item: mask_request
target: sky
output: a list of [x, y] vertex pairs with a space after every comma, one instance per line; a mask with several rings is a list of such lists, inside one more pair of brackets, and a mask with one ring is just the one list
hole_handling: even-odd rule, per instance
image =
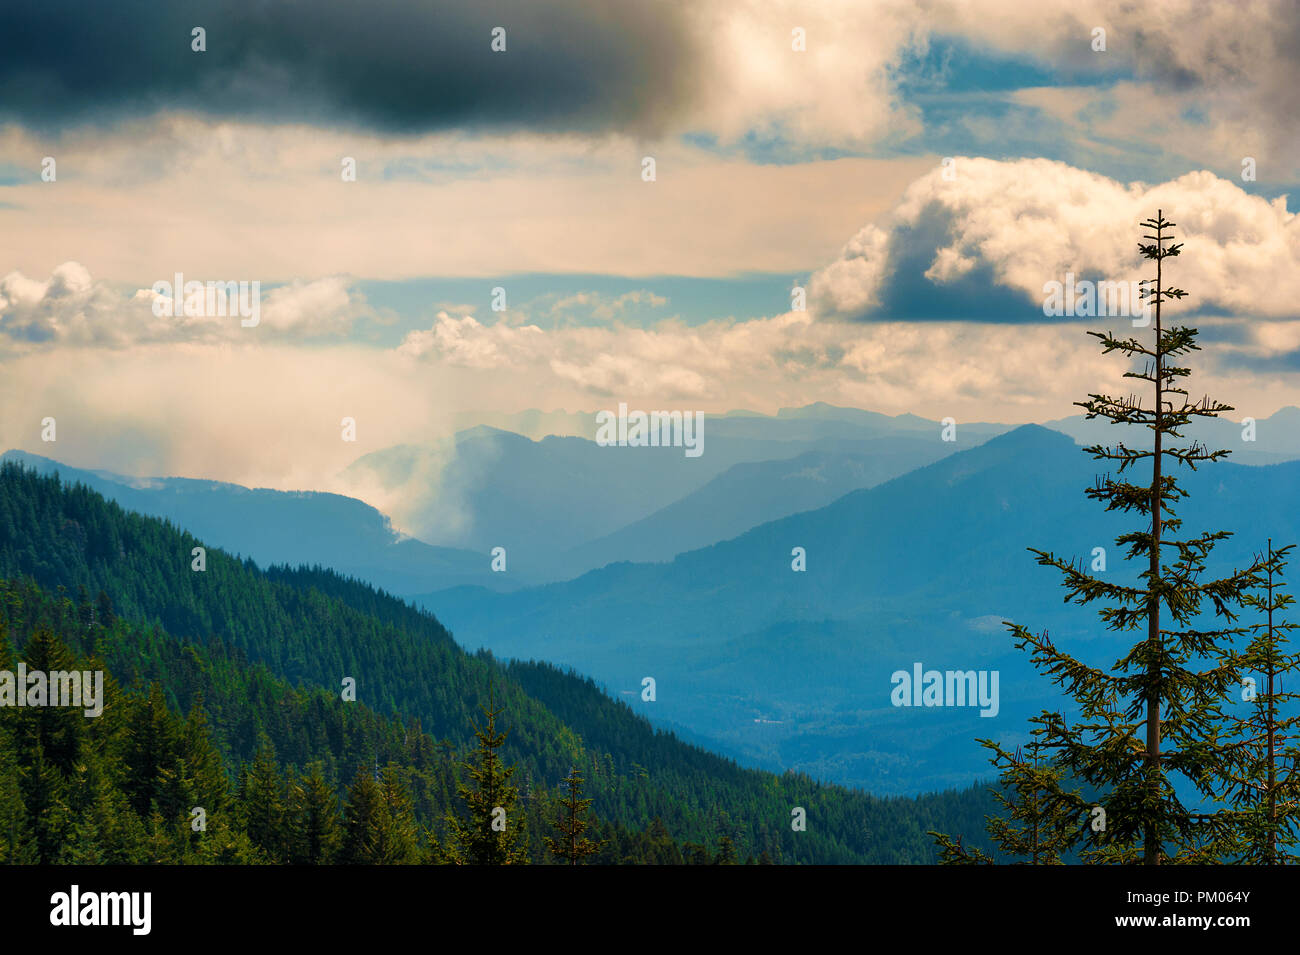
[[[73, 2], [0, 6], [0, 445], [123, 474], [196, 476], [278, 488], [325, 488], [356, 457], [395, 444], [433, 440], [473, 414], [633, 407], [769, 411], [816, 402], [960, 421], [1038, 422], [1068, 415], [1089, 392], [1123, 386], [1116, 358], [1101, 355], [1088, 329], [1131, 327], [1129, 318], [1045, 315], [1047, 282], [1141, 280], [1138, 223], [1162, 209], [1185, 244], [1170, 279], [1190, 293], [1178, 312], [1203, 332], [1192, 385], [1259, 419], [1300, 400], [1300, 234], [1292, 197], [1300, 180], [1300, 13], [1292, 2], [931, 0], [443, 2], [439, 0]], [[165, 282], [259, 282], [260, 318], [174, 312]], [[342, 418], [356, 420], [356, 442], [341, 441]], [[57, 442], [41, 441], [45, 418], [56, 418]]]

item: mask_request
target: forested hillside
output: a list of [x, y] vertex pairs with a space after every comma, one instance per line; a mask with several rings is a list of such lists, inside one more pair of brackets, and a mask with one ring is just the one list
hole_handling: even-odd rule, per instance
[[[504, 761], [515, 766], [531, 859], [548, 860], [541, 841], [555, 815], [557, 789], [573, 767], [583, 771], [600, 837], [609, 841], [594, 861], [933, 862], [928, 829], [967, 834], [977, 845], [989, 798], [981, 788], [911, 799], [880, 799], [797, 775], [751, 771], [662, 733], [590, 682], [542, 663], [509, 663], [463, 652], [433, 615], [324, 569], [260, 569], [209, 548], [204, 570], [194, 570], [196, 538], [163, 522], [126, 512], [92, 491], [7, 464], [0, 471], [0, 581], [8, 635], [0, 651], [49, 669], [67, 654], [111, 674], [109, 702], [98, 720], [65, 710], [0, 709], [4, 858], [16, 861], [90, 859], [198, 861], [445, 861], [448, 814], [461, 812], [457, 789], [490, 693], [503, 709]], [[189, 825], [195, 805], [206, 809], [210, 826], [201, 839]], [[791, 830], [794, 807], [806, 809], [807, 831]], [[324, 818], [341, 825], [337, 840], [321, 836]], [[346, 678], [356, 680], [356, 703], [341, 698]]]

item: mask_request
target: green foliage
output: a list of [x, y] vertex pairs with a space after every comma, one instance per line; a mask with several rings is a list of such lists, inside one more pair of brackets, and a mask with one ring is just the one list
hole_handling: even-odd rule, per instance
[[381, 776], [372, 775], [363, 768], [359, 769], [350, 789], [344, 813], [346, 819], [340, 861], [345, 864], [362, 865], [396, 865], [417, 863], [420, 857], [414, 813], [409, 796], [400, 781], [395, 767], [388, 767]]
[[1252, 864], [1279, 864], [1295, 856], [1300, 840], [1300, 744], [1300, 715], [1293, 710], [1300, 693], [1284, 690], [1283, 676], [1300, 668], [1300, 653], [1288, 652], [1289, 632], [1299, 626], [1282, 619], [1282, 612], [1294, 603], [1294, 597], [1282, 589], [1287, 558], [1293, 544], [1275, 550], [1268, 541], [1268, 563], [1262, 593], [1248, 593], [1244, 602], [1263, 618], [1249, 628], [1253, 636], [1245, 649], [1234, 661], [1241, 672], [1258, 674], [1251, 678], [1254, 697], [1248, 716], [1231, 720], [1225, 734], [1232, 763], [1220, 785], [1220, 796], [1233, 801], [1231, 843], [1225, 854], [1234, 861]]
[[[752, 771], [660, 731], [591, 681], [541, 662], [499, 663], [486, 653], [466, 654], [434, 617], [365, 585], [318, 568], [262, 570], [210, 548], [205, 572], [191, 571], [190, 552], [200, 542], [163, 522], [130, 514], [86, 489], [6, 464], [0, 467], [0, 616], [14, 647], [26, 647], [43, 631], [32, 652], [66, 653], [107, 674], [105, 713], [90, 720], [61, 711], [0, 710], [0, 767], [15, 766], [0, 778], [0, 827], [12, 820], [12, 835], [0, 831], [0, 859], [64, 861], [74, 852], [112, 862], [240, 863], [451, 860], [459, 849], [445, 822], [470, 778], [463, 763], [477, 743], [473, 718], [485, 705], [509, 711], [512, 730], [495, 751], [520, 794], [509, 824], [519, 823], [519, 850], [535, 861], [549, 861], [545, 840], [570, 769], [578, 770], [601, 821], [590, 823], [596, 863], [681, 864], [685, 842], [702, 848], [692, 859], [761, 858], [784, 863], [928, 863], [936, 858], [925, 832], [938, 826], [983, 843], [979, 823], [991, 804], [981, 787], [914, 798], [881, 799], [793, 774]], [[789, 812], [798, 805], [808, 812], [808, 831], [792, 832]], [[357, 679], [358, 702], [340, 700], [342, 677]], [[206, 810], [206, 832], [190, 826], [195, 806]], [[380, 800], [358, 783], [359, 772], [380, 788]], [[727, 806], [733, 821], [722, 822], [716, 807]]]
[[[1175, 225], [1160, 214], [1141, 223], [1148, 231], [1138, 250], [1156, 263], [1156, 276], [1142, 292], [1154, 307], [1153, 343], [1093, 331], [1106, 352], [1143, 362], [1124, 376], [1149, 384], [1153, 397], [1093, 395], [1080, 404], [1087, 416], [1147, 430], [1150, 444], [1087, 447], [1092, 457], [1117, 464], [1117, 475], [1101, 478], [1084, 493], [1110, 511], [1137, 513], [1143, 524], [1114, 541], [1144, 567], [1135, 586], [1088, 574], [1083, 564], [1035, 549], [1039, 563], [1061, 573], [1068, 603], [1103, 602], [1098, 616], [1110, 630], [1145, 632], [1109, 670], [1093, 667], [1058, 647], [1047, 633], [1008, 623], [1018, 645], [1078, 705], [1077, 721], [1046, 710], [1036, 720], [1033, 765], [1008, 760], [1005, 751], [988, 740], [1015, 800], [1002, 799], [1010, 817], [991, 821], [990, 834], [1004, 848], [1023, 856], [1046, 825], [1054, 860], [1080, 836], [1075, 823], [1088, 806], [1077, 793], [1063, 790], [1062, 779], [1077, 779], [1098, 794], [1105, 824], [1082, 829], [1083, 856], [1090, 862], [1199, 863], [1224, 861], [1243, 852], [1243, 837], [1256, 853], [1278, 835], [1277, 798], [1285, 793], [1271, 774], [1275, 723], [1265, 730], [1269, 760], [1260, 761], [1258, 744], [1231, 741], [1245, 729], [1226, 718], [1221, 708], [1244, 665], [1279, 666], [1274, 636], [1241, 656], [1231, 644], [1251, 629], [1233, 625], [1241, 608], [1252, 606], [1253, 591], [1277, 569], [1273, 553], [1220, 578], [1209, 575], [1209, 554], [1229, 533], [1217, 530], [1179, 539], [1178, 507], [1187, 496], [1166, 468], [1216, 462], [1230, 452], [1177, 442], [1186, 425], [1233, 409], [1208, 397], [1192, 402], [1182, 381], [1192, 373], [1180, 360], [1198, 349], [1196, 328], [1163, 326], [1163, 305], [1187, 293], [1164, 285], [1163, 261], [1182, 252], [1168, 231]], [[1265, 808], [1250, 815], [1253, 834], [1246, 835], [1241, 810], [1222, 801], [1225, 788], [1234, 785]], [[1174, 783], [1180, 776], [1213, 811], [1187, 805]], [[955, 840], [939, 836], [944, 861], [970, 861]], [[1148, 466], [1139, 484], [1123, 476]], [[1270, 677], [1267, 707], [1276, 699]], [[1206, 630], [1205, 617], [1219, 624]]]
[[[1001, 854], [1029, 865], [1062, 865], [1082, 836], [1087, 820], [1089, 805], [1075, 788], [1068, 787], [1061, 769], [1045, 755], [1047, 727], [1040, 716], [1030, 722], [1037, 724], [1027, 747], [1010, 752], [991, 739], [980, 740], [981, 745], [990, 750], [992, 765], [1000, 770], [999, 787], [991, 791], [1005, 815], [990, 815], [984, 828]], [[967, 848], [960, 837], [955, 839], [940, 832], [931, 832], [939, 847], [941, 864], [991, 864], [1000, 860], [976, 847]]]
[[526, 830], [523, 815], [515, 810], [519, 789], [509, 783], [517, 767], [504, 765], [499, 750], [506, 741], [507, 731], [497, 731], [496, 719], [503, 710], [494, 706], [491, 701], [483, 711], [487, 724], [474, 730], [480, 746], [465, 767], [470, 782], [459, 787], [457, 792], [464, 804], [465, 814], [449, 813], [447, 819], [450, 841], [447, 857], [456, 864], [489, 865], [525, 864], [529, 861], [523, 835]]
[[339, 823], [339, 806], [337, 796], [325, 777], [322, 762], [314, 761], [308, 767], [305, 775], [300, 774], [290, 783], [288, 810], [292, 825], [290, 832], [289, 861], [297, 865], [316, 865], [333, 863], [338, 856], [342, 843], [342, 835]]
[[586, 817], [593, 800], [582, 796], [582, 773], [576, 768], [571, 770], [565, 782], [566, 792], [557, 802], [557, 817], [552, 824], [558, 833], [555, 837], [547, 836], [545, 842], [548, 850], [559, 860], [566, 864], [575, 865], [583, 864], [588, 856], [594, 855], [602, 848], [602, 844], [592, 840], [585, 835], [591, 824]]

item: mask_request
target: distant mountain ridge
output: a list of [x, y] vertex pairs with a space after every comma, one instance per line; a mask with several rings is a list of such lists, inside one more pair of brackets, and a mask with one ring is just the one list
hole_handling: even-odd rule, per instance
[[488, 555], [460, 549], [435, 547], [395, 532], [386, 516], [359, 500], [327, 492], [254, 489], [222, 482], [181, 478], [133, 478], [102, 471], [86, 471], [26, 452], [11, 450], [0, 456], [0, 462], [15, 462], [44, 474], [58, 474], [67, 482], [81, 482], [128, 509], [168, 520], [231, 552], [253, 557], [261, 564], [320, 564], [367, 581], [397, 594], [431, 585], [438, 588], [462, 583], [504, 587], [514, 582], [491, 574]]
[[[1285, 406], [1270, 416], [1251, 420], [1254, 424], [1244, 421], [1235, 421], [1222, 417], [1195, 420], [1182, 431], [1186, 439], [1199, 440], [1215, 449], [1224, 449], [1232, 452], [1229, 460], [1243, 464], [1260, 465], [1280, 463], [1300, 458], [1300, 408]], [[1044, 426], [1068, 434], [1080, 445], [1113, 444], [1119, 432], [1115, 426], [1105, 419], [1088, 420], [1082, 415], [1045, 422]], [[1125, 438], [1131, 446], [1137, 446], [1136, 436]]]
[[[1117, 645], [1088, 609], [1065, 607], [1056, 575], [1035, 565], [1029, 546], [1091, 561], [1096, 547], [1106, 548], [1109, 572], [1119, 581], [1135, 577], [1112, 543], [1133, 521], [1102, 511], [1082, 495], [1100, 469], [1066, 434], [1029, 424], [872, 488], [851, 492], [828, 505], [763, 524], [733, 538], [654, 564], [615, 564], [570, 581], [493, 596], [468, 587], [420, 597], [448, 620], [462, 641], [508, 656], [541, 657], [578, 667], [615, 688], [637, 686], [643, 675], [655, 675], [660, 689], [657, 704], [642, 711], [681, 723], [734, 753], [772, 765], [794, 766], [886, 792], [897, 781], [908, 787], [958, 784], [982, 771], [982, 754], [969, 743], [977, 734], [1023, 731], [1023, 715], [1054, 697], [1011, 646], [1001, 622], [1010, 619], [1091, 643], [1103, 664]], [[1266, 466], [1211, 464], [1179, 478], [1190, 493], [1185, 532], [1219, 528], [1236, 532], [1216, 553], [1215, 567], [1239, 566], [1271, 536], [1276, 543], [1300, 541], [1300, 461]], [[888, 704], [889, 674], [918, 661], [943, 668], [1000, 668], [1005, 701], [997, 720], [957, 712], [905, 713]], [[791, 570], [794, 548], [806, 554], [806, 572]]]
[[[511, 572], [530, 583], [565, 579], [618, 560], [665, 559], [690, 548], [725, 538], [774, 517], [827, 503], [844, 492], [875, 484], [1008, 429], [1006, 425], [961, 424], [955, 442], [942, 440], [942, 424], [907, 415], [892, 418], [860, 410], [817, 405], [765, 417], [743, 412], [704, 416], [703, 455], [687, 458], [679, 448], [615, 448], [596, 445], [594, 414], [586, 437], [552, 435], [536, 439], [482, 424], [432, 444], [395, 446], [362, 456], [341, 474], [342, 483], [366, 500], [383, 499], [396, 524], [437, 545], [485, 552], [504, 546]], [[821, 468], [832, 479], [792, 479], [789, 462], [806, 455], [822, 455], [794, 469]], [[532, 421], [526, 412], [517, 423]]]

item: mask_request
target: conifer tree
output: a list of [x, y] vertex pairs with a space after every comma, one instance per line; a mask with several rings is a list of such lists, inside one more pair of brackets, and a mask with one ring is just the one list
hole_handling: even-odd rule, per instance
[[[1064, 863], [1064, 856], [1078, 843], [1086, 828], [1089, 806], [1077, 790], [1065, 788], [1063, 771], [1051, 762], [1043, 738], [1046, 732], [1042, 716], [1030, 721], [1037, 724], [1026, 747], [1010, 752], [993, 740], [984, 739], [979, 742], [992, 753], [989, 761], [1000, 770], [998, 787], [990, 790], [1005, 816], [986, 816], [985, 831], [1004, 856], [1019, 858], [1023, 865], [1058, 865]], [[978, 848], [964, 846], [962, 840], [932, 830], [929, 834], [937, 840], [940, 864], [992, 864], [997, 860]]]
[[424, 846], [420, 856], [420, 862], [425, 865], [442, 865], [451, 862], [439, 839], [436, 831], [431, 826], [426, 826], [424, 830]]
[[411, 800], [397, 767], [391, 765], [383, 771], [380, 782], [380, 793], [383, 809], [382, 820], [383, 824], [380, 857], [381, 864], [416, 864], [419, 860], [418, 829]]
[[480, 744], [471, 761], [464, 766], [473, 785], [458, 784], [458, 793], [465, 806], [465, 816], [449, 812], [447, 820], [449, 840], [446, 852], [454, 864], [489, 865], [524, 864], [528, 862], [522, 812], [515, 809], [519, 790], [509, 782], [515, 771], [515, 766], [505, 766], [499, 751], [509, 733], [496, 730], [496, 719], [504, 709], [496, 706], [490, 690], [488, 706], [483, 708], [487, 724], [474, 730]]
[[106, 592], [101, 589], [98, 594], [96, 601], [96, 615], [100, 626], [107, 630], [112, 630], [116, 620], [112, 602]]
[[359, 767], [349, 792], [344, 814], [345, 819], [342, 849], [340, 859], [341, 863], [355, 865], [376, 864], [382, 854], [384, 815], [383, 798], [379, 785], [372, 773], [363, 767]]
[[[23, 798], [22, 769], [19, 762], [19, 755], [9, 731], [15, 709], [0, 707], [0, 864], [31, 864], [37, 860]], [[0, 671], [14, 672], [14, 656], [9, 642], [7, 622], [0, 616]]]
[[10, 737], [4, 726], [0, 722], [0, 864], [31, 864], [37, 861], [32, 831], [29, 824], [23, 798], [23, 787], [24, 775]]
[[593, 800], [582, 796], [583, 777], [580, 770], [574, 766], [566, 779], [566, 793], [558, 801], [559, 817], [552, 824], [559, 834], [555, 837], [547, 836], [544, 841], [549, 851], [557, 858], [570, 865], [581, 865], [587, 857], [598, 852], [603, 844], [587, 838], [585, 834], [591, 823], [585, 817]]
[[[1267, 552], [1268, 564], [1261, 593], [1248, 594], [1245, 602], [1263, 616], [1263, 622], [1252, 625], [1253, 639], [1236, 661], [1243, 673], [1252, 672], [1260, 676], [1243, 679], [1243, 696], [1253, 704], [1249, 716], [1235, 720], [1229, 730], [1236, 761], [1223, 793], [1239, 811], [1234, 814], [1233, 829], [1239, 843], [1235, 860], [1251, 864], [1277, 864], [1287, 861], [1300, 841], [1300, 780], [1295, 779], [1296, 763], [1300, 758], [1299, 734], [1300, 714], [1295, 714], [1293, 705], [1300, 693], [1285, 691], [1281, 677], [1300, 666], [1300, 653], [1287, 652], [1289, 632], [1299, 626], [1280, 617], [1295, 598], [1282, 590], [1287, 556], [1293, 544], [1274, 551], [1270, 538]], [[1280, 710], [1291, 710], [1290, 716], [1283, 716]]]
[[175, 754], [176, 744], [165, 700], [160, 686], [155, 683], [150, 685], [148, 698], [141, 700], [131, 700], [128, 706], [134, 723], [127, 741], [124, 759], [126, 774], [123, 787], [130, 798], [132, 808], [139, 817], [147, 817], [158, 794], [160, 772], [170, 767]]
[[381, 774], [360, 767], [349, 792], [346, 808], [341, 861], [346, 864], [392, 865], [414, 864], [420, 861], [416, 822], [410, 797], [395, 767], [390, 766]]
[[249, 767], [240, 796], [241, 814], [245, 830], [251, 842], [265, 853], [269, 862], [280, 863], [287, 857], [286, 796], [284, 781], [278, 768], [270, 741], [264, 738]]
[[102, 861], [108, 864], [136, 864], [146, 861], [142, 849], [147, 838], [144, 821], [132, 811], [125, 794], [119, 789], [107, 788], [87, 815], [93, 816], [98, 827]]
[[212, 740], [209, 724], [200, 698], [191, 708], [180, 734], [181, 750], [187, 771], [193, 780], [194, 797], [210, 814], [224, 808], [227, 804], [229, 784], [223, 767], [221, 755]]
[[[61, 771], [69, 773], [81, 758], [87, 722], [82, 712], [75, 708], [42, 705], [21, 710], [17, 723], [26, 739], [40, 741], [46, 756]], [[23, 655], [29, 672], [40, 671], [47, 675], [59, 671], [77, 670], [76, 660], [70, 650], [48, 627], [42, 626], [36, 630], [24, 649]], [[51, 691], [47, 683], [47, 694]]]
[[[68, 785], [57, 764], [48, 758], [41, 741], [36, 741], [30, 751], [30, 757], [22, 770], [27, 817], [32, 827], [32, 846], [36, 857], [33, 861], [42, 864], [56, 863], [64, 846], [68, 844], [76, 819], [69, 803]], [[28, 751], [20, 751], [25, 757]]]
[[324, 777], [322, 764], [318, 761], [309, 764], [307, 774], [296, 778], [289, 789], [289, 813], [292, 823], [290, 863], [302, 865], [317, 865], [333, 863], [341, 845], [338, 802], [335, 793]]
[[706, 846], [692, 841], [682, 843], [681, 849], [684, 865], [711, 865], [714, 861]]
[[[70, 707], [32, 706], [28, 706], [14, 711], [9, 718], [10, 738], [16, 751], [24, 790], [23, 797], [37, 861], [44, 863], [57, 863], [64, 846], [68, 844], [87, 794], [71, 784], [71, 778], [82, 764], [87, 721], [80, 711]], [[47, 674], [75, 669], [75, 658], [47, 626], [38, 626], [25, 646], [23, 656], [29, 672], [40, 671]]]
[[[1143, 362], [1123, 374], [1151, 389], [1149, 403], [1136, 393], [1121, 398], [1095, 393], [1079, 404], [1088, 418], [1144, 428], [1150, 433], [1134, 447], [1093, 445], [1085, 450], [1095, 458], [1117, 464], [1117, 475], [1100, 478], [1085, 494], [1111, 511], [1138, 514], [1145, 523], [1115, 540], [1144, 567], [1135, 586], [1092, 577], [1081, 563], [1031, 548], [1039, 563], [1061, 572], [1067, 600], [1082, 605], [1104, 600], [1099, 616], [1115, 632], [1146, 631], [1107, 671], [1087, 664], [1057, 647], [1049, 635], [1008, 623], [1019, 647], [1030, 651], [1033, 662], [1079, 704], [1079, 721], [1071, 723], [1059, 713], [1043, 713], [1043, 742], [1058, 769], [1100, 793], [1106, 827], [1088, 832], [1088, 860], [1113, 862], [1214, 861], [1224, 853], [1224, 815], [1193, 813], [1180, 799], [1170, 777], [1181, 776], [1209, 798], [1230, 769], [1230, 753], [1217, 741], [1223, 718], [1219, 706], [1238, 674], [1222, 651], [1243, 629], [1230, 627], [1246, 593], [1258, 583], [1264, 560], [1222, 578], [1205, 579], [1209, 554], [1229, 533], [1220, 531], [1176, 539], [1182, 523], [1175, 510], [1187, 493], [1178, 486], [1173, 468], [1217, 461], [1230, 452], [1208, 449], [1197, 441], [1177, 443], [1185, 426], [1233, 409], [1208, 397], [1192, 402], [1181, 381], [1192, 373], [1179, 362], [1198, 349], [1196, 328], [1164, 324], [1163, 305], [1184, 298], [1186, 291], [1164, 285], [1164, 261], [1181, 253], [1162, 211], [1147, 221], [1139, 253], [1155, 263], [1156, 279], [1143, 281], [1142, 295], [1155, 319], [1151, 342], [1095, 331], [1104, 352]], [[1193, 629], [1199, 615], [1210, 609], [1220, 629]]]
[[[35, 864], [38, 860], [34, 833], [30, 824], [24, 798], [24, 792], [28, 776], [20, 762], [20, 756], [8, 727], [12, 721], [10, 715], [16, 711], [8, 708], [0, 708], [0, 863], [15, 864]], [[12, 670], [12, 658], [9, 654], [4, 621], [0, 619], [0, 670]]]
[[653, 864], [672, 865], [680, 865], [685, 863], [682, 851], [659, 816], [655, 816], [652, 820], [650, 826], [645, 835], [650, 849], [645, 860]]
[[718, 851], [714, 861], [715, 865], [733, 865], [737, 864], [737, 855], [734, 841], [731, 836], [723, 834], [719, 839], [718, 846]]

